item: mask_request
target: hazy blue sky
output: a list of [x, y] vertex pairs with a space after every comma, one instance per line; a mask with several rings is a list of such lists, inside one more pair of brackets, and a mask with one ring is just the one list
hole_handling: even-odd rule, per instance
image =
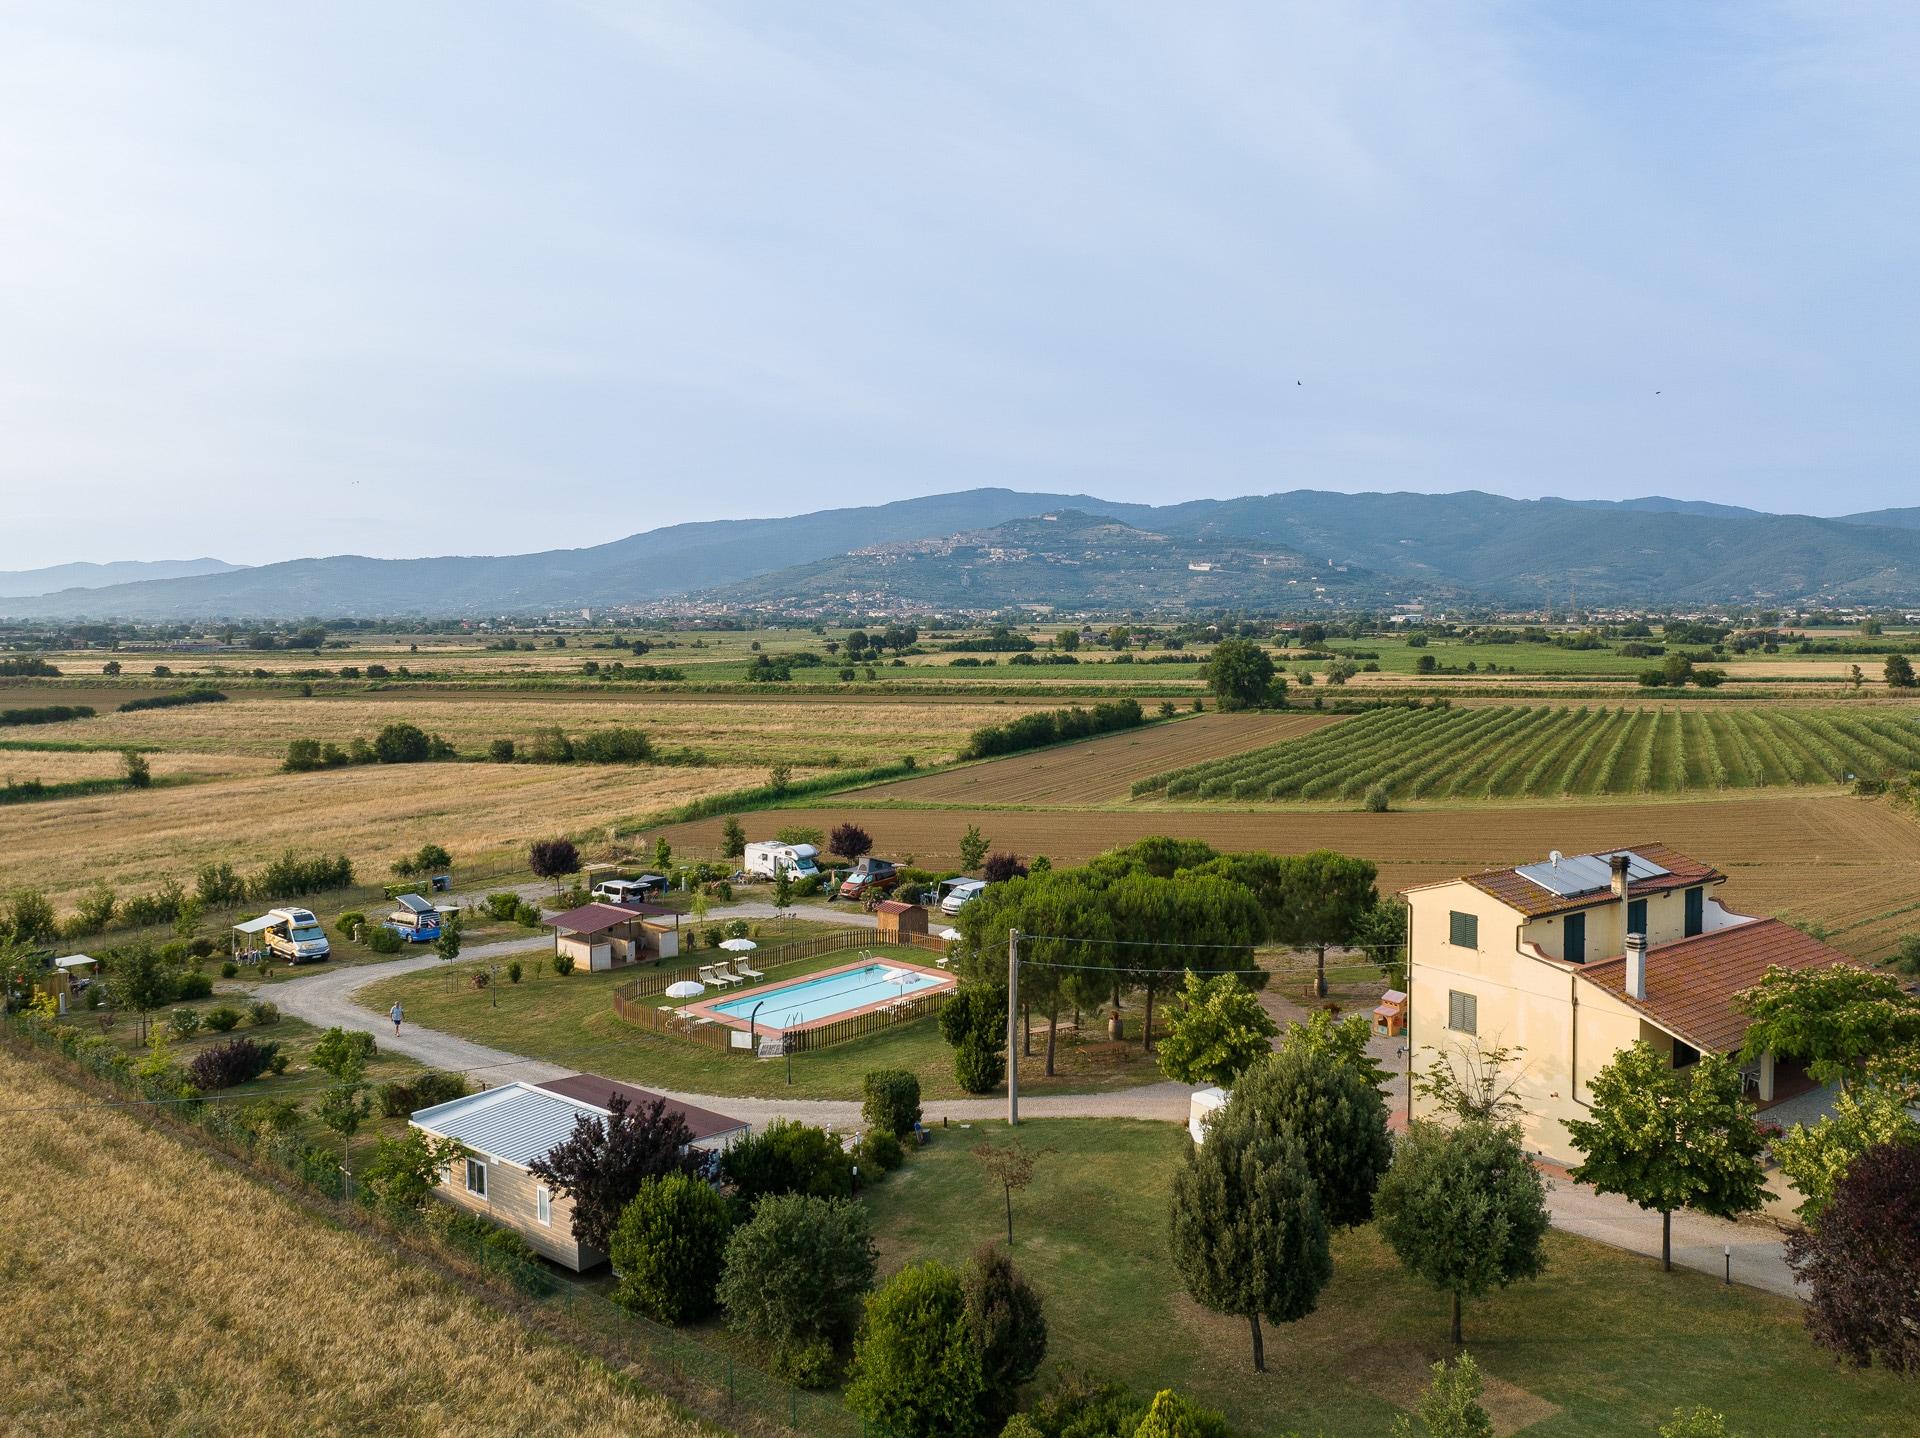
[[593, 542], [679, 519], [779, 513], [992, 483], [1150, 500], [1311, 487], [1620, 496], [1657, 492], [1824, 513], [1915, 502], [1920, 9], [1909, 4], [1350, 3], [696, 4], [0, 0], [0, 565], [210, 553], [241, 562], [317, 553], [497, 552]]

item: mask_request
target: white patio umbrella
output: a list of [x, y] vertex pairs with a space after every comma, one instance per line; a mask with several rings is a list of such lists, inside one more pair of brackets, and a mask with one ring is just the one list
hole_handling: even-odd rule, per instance
[[695, 980], [681, 980], [669, 985], [665, 991], [666, 997], [678, 999], [695, 997], [704, 993], [705, 985]]
[[756, 941], [745, 938], [731, 938], [722, 942], [720, 947], [725, 950], [742, 953], [754, 951], [757, 947]]

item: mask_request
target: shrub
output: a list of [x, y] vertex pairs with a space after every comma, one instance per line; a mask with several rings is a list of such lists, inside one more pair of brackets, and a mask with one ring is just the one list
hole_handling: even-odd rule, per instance
[[710, 1184], [684, 1173], [646, 1181], [622, 1212], [611, 1237], [610, 1259], [621, 1279], [613, 1295], [616, 1302], [672, 1325], [696, 1320], [713, 1311], [726, 1242], [732, 1226], [729, 1205]]
[[237, 977], [239, 970], [239, 966], [234, 960], [227, 960], [220, 965], [220, 974], [223, 979], [230, 979]]
[[[214, 941], [204, 936], [196, 936], [188, 941], [187, 951], [190, 956], [196, 959], [209, 958], [215, 950]], [[183, 904], [182, 919], [185, 919], [188, 907], [199, 901], [191, 900]]]
[[201, 1028], [201, 1018], [197, 1011], [187, 1008], [181, 1008], [173, 1011], [168, 1018], [166, 1028], [168, 1034], [174, 1038], [184, 1040], [192, 1037]]
[[384, 926], [374, 926], [365, 931], [365, 941], [370, 951], [381, 954], [390, 954], [399, 952], [403, 946], [403, 940], [398, 933]]
[[281, 1014], [276, 1004], [266, 999], [255, 999], [249, 1005], [248, 1013], [251, 1024], [256, 1027], [274, 1024], [280, 1020]]
[[190, 971], [180, 975], [174, 997], [179, 1000], [188, 1001], [211, 997], [213, 992], [211, 977], [196, 971]]
[[521, 982], [523, 975], [523, 967], [520, 961], [516, 959], [508, 963], [506, 971], [511, 984], [517, 984]]
[[789, 1194], [767, 1197], [727, 1241], [718, 1297], [730, 1328], [767, 1350], [777, 1373], [796, 1383], [815, 1385], [829, 1381], [836, 1355], [852, 1339], [860, 1320], [862, 1301], [873, 1280], [877, 1259], [865, 1206], [856, 1201]]
[[552, 966], [556, 975], [563, 977], [570, 975], [575, 966], [575, 960], [571, 954], [560, 953], [553, 956], [552, 961]]
[[202, 1019], [209, 1030], [216, 1033], [226, 1033], [237, 1027], [242, 1017], [240, 1011], [228, 1005], [221, 1005], [206, 1012]]
[[488, 894], [482, 906], [490, 918], [503, 922], [513, 920], [516, 916], [521, 903], [520, 895], [511, 891], [504, 891]]
[[433, 1204], [427, 1209], [443, 1238], [452, 1246], [479, 1258], [496, 1257], [510, 1264], [531, 1266], [537, 1262], [538, 1255], [517, 1232], [498, 1225], [476, 1213], [457, 1208], [450, 1204]]
[[856, 1146], [854, 1156], [870, 1176], [878, 1177], [899, 1168], [905, 1162], [905, 1151], [899, 1138], [889, 1132], [879, 1129], [868, 1129]]
[[917, 1077], [909, 1071], [900, 1069], [885, 1069], [870, 1072], [864, 1077], [862, 1118], [871, 1129], [901, 1138], [911, 1131], [921, 1118], [920, 1087]]
[[404, 1079], [393, 1080], [380, 1086], [377, 1095], [380, 1112], [387, 1118], [404, 1118], [417, 1111], [464, 1096], [468, 1091], [466, 1081], [458, 1074], [427, 1070]]
[[278, 1043], [260, 1043], [242, 1036], [208, 1048], [197, 1054], [187, 1066], [187, 1076], [195, 1086], [204, 1092], [225, 1089], [257, 1078], [278, 1055]]
[[838, 1199], [852, 1195], [852, 1160], [835, 1137], [822, 1129], [790, 1120], [776, 1119], [759, 1133], [735, 1143], [722, 1158], [722, 1170], [743, 1204], [752, 1204], [770, 1195], [799, 1194]]
[[999, 1050], [976, 1038], [970, 1038], [954, 1050], [954, 1063], [956, 1080], [966, 1093], [979, 1094], [993, 1091], [1003, 1080], [1005, 1071], [1003, 1059]]
[[365, 924], [366, 917], [363, 911], [351, 910], [340, 913], [335, 922], [335, 930], [343, 937], [351, 939], [356, 929]]
[[523, 927], [532, 928], [539, 926], [542, 917], [541, 909], [535, 904], [522, 900], [517, 903], [513, 917], [515, 922]]
[[[117, 707], [121, 713], [207, 703], [225, 702], [228, 698], [223, 692], [204, 686], [196, 686], [185, 690], [138, 698], [125, 702]], [[153, 672], [163, 677], [171, 671], [164, 666], [156, 665]]]
[[1364, 801], [1366, 810], [1373, 813], [1381, 813], [1388, 812], [1390, 807], [1390, 797], [1385, 785], [1375, 784], [1367, 790]]
[[992, 1242], [977, 1247], [961, 1276], [970, 1330], [980, 1355], [984, 1383], [983, 1408], [991, 1426], [998, 1426], [1016, 1408], [1018, 1389], [1034, 1377], [1047, 1353], [1048, 1331], [1039, 1296], [1015, 1268], [1006, 1249]]
[[498, 763], [512, 763], [516, 759], [516, 742], [510, 738], [496, 738], [490, 742], [488, 754], [491, 761]]
[[858, 1342], [845, 1398], [849, 1407], [882, 1431], [900, 1438], [979, 1438], [986, 1432], [985, 1385], [980, 1356], [967, 1321], [965, 1297], [957, 1272], [935, 1260], [903, 1268], [865, 1302], [865, 1327]]

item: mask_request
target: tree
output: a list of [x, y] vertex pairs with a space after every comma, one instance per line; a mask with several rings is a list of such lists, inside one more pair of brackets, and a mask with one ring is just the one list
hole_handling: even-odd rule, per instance
[[408, 1125], [399, 1135], [379, 1139], [374, 1153], [362, 1170], [360, 1180], [383, 1203], [391, 1207], [416, 1210], [424, 1209], [447, 1167], [466, 1158], [471, 1151], [457, 1140], [438, 1137]]
[[1067, 653], [1075, 653], [1080, 646], [1080, 635], [1078, 631], [1071, 628], [1060, 630], [1054, 641], [1060, 649]]
[[543, 1157], [529, 1162], [528, 1169], [555, 1191], [569, 1196], [573, 1205], [572, 1234], [579, 1244], [608, 1253], [612, 1228], [645, 1181], [690, 1169], [692, 1161], [687, 1152], [694, 1138], [679, 1110], [669, 1110], [663, 1098], [637, 1107], [617, 1092], [609, 1098], [607, 1118], [583, 1114], [577, 1117], [571, 1135]]
[[1847, 1171], [1815, 1226], [1789, 1234], [1786, 1249], [1789, 1264], [1810, 1292], [1806, 1320], [1813, 1339], [1856, 1367], [1878, 1363], [1897, 1374], [1920, 1374], [1920, 1146], [1890, 1143], [1866, 1151]]
[[389, 764], [425, 762], [433, 756], [433, 741], [427, 733], [416, 725], [405, 722], [395, 722], [380, 728], [373, 741], [373, 752], [378, 762]]
[[1545, 1182], [1524, 1151], [1517, 1128], [1476, 1120], [1450, 1127], [1418, 1120], [1398, 1143], [1396, 1155], [1374, 1198], [1379, 1229], [1406, 1269], [1452, 1299], [1452, 1343], [1460, 1346], [1462, 1301], [1537, 1275], [1545, 1268], [1544, 1239], [1550, 1221], [1545, 1199]]
[[990, 1091], [1003, 1077], [1001, 1052], [1007, 1040], [1007, 995], [1005, 989], [982, 983], [971, 983], [960, 987], [939, 1011], [938, 1024], [943, 1038], [955, 1051], [955, 1076], [967, 1092], [978, 1093]]
[[1014, 1266], [1009, 1254], [990, 1242], [977, 1247], [962, 1274], [968, 1325], [980, 1360], [983, 1382], [982, 1406], [991, 1432], [997, 1432], [1017, 1406], [1017, 1391], [1037, 1374], [1048, 1347], [1048, 1332], [1039, 1296]]
[[1270, 1052], [1270, 1040], [1279, 1029], [1255, 996], [1235, 975], [1225, 974], [1205, 979], [1189, 970], [1186, 974], [1180, 1004], [1171, 1010], [1160, 1046], [1159, 1067], [1166, 1076], [1184, 1084], [1231, 1087], [1238, 1075]]
[[1811, 1126], [1797, 1124], [1771, 1145], [1778, 1164], [1803, 1199], [1797, 1210], [1802, 1221], [1815, 1226], [1841, 1181], [1862, 1154], [1885, 1145], [1920, 1145], [1920, 1126], [1909, 1112], [1920, 1103], [1920, 1084], [1873, 1072], [1868, 1080], [1838, 1092], [1830, 1112]]
[[1250, 1328], [1254, 1371], [1265, 1372], [1262, 1320], [1287, 1324], [1312, 1312], [1332, 1270], [1328, 1230], [1315, 1183], [1296, 1139], [1276, 1131], [1235, 1099], [1209, 1127], [1205, 1145], [1189, 1145], [1186, 1161], [1175, 1174], [1170, 1207], [1170, 1241], [1173, 1260], [1189, 1296], [1214, 1312], [1246, 1318]]
[[1751, 1059], [1769, 1051], [1777, 1057], [1806, 1061], [1809, 1072], [1820, 1081], [1846, 1083], [1857, 1076], [1868, 1061], [1920, 1041], [1920, 999], [1908, 994], [1896, 978], [1845, 963], [1823, 968], [1793, 970], [1771, 967], [1760, 983], [1734, 996], [1734, 1006], [1751, 1017], [1741, 1057]]
[[1027, 1150], [1016, 1137], [1002, 1146], [983, 1141], [970, 1150], [994, 1182], [1002, 1188], [1006, 1214], [1009, 1248], [1014, 1241], [1012, 1198], [1014, 1193], [1027, 1187], [1033, 1179], [1039, 1154], [1053, 1150]]
[[1421, 1425], [1417, 1430], [1405, 1416], [1396, 1418], [1392, 1438], [1494, 1438], [1495, 1430], [1490, 1416], [1477, 1401], [1485, 1385], [1470, 1354], [1462, 1352], [1451, 1364], [1444, 1361], [1433, 1365], [1434, 1379], [1421, 1398], [1416, 1411]]
[[[989, 1053], [1005, 1042], [1004, 981], [1008, 930], [1019, 929], [1024, 936], [1021, 942], [1021, 998], [1031, 1011], [1044, 1014], [1048, 1022], [1044, 1072], [1054, 1075], [1059, 1013], [1063, 1003], [1078, 999], [1096, 1000], [1103, 975], [1089, 972], [1086, 966], [1111, 957], [1111, 950], [1095, 941], [1111, 935], [1111, 921], [1102, 895], [1083, 870], [1046, 870], [993, 885], [963, 907], [956, 923], [963, 936], [957, 966], [970, 981], [955, 999], [981, 1003], [990, 992], [1001, 996], [995, 1008], [1002, 1031], [982, 1036]], [[942, 1032], [946, 1035], [954, 1001], [942, 1009]], [[971, 1062], [984, 1070], [994, 1066], [976, 1057]], [[995, 1073], [981, 1091], [999, 1080]]]
[[1146, 1414], [1130, 1438], [1229, 1438], [1229, 1429], [1223, 1414], [1195, 1403], [1170, 1389], [1157, 1392]]
[[1242, 1074], [1225, 1113], [1239, 1109], [1255, 1116], [1272, 1132], [1290, 1138], [1299, 1148], [1299, 1161], [1317, 1189], [1319, 1205], [1327, 1225], [1340, 1229], [1365, 1223], [1371, 1217], [1374, 1192], [1390, 1164], [1392, 1152], [1383, 1093], [1366, 1071], [1308, 1043], [1291, 1043]]
[[53, 938], [58, 930], [52, 906], [41, 891], [25, 887], [12, 890], [0, 915], [0, 932], [21, 943], [33, 944]]
[[1388, 899], [1379, 899], [1360, 914], [1348, 941], [1350, 946], [1364, 951], [1368, 959], [1379, 968], [1383, 977], [1403, 988], [1407, 940], [1407, 909], [1404, 903]]
[[1225, 639], [1215, 646], [1205, 669], [1206, 681], [1223, 708], [1233, 710], [1257, 707], [1266, 702], [1275, 674], [1273, 661], [1264, 648], [1251, 640]]
[[850, 1197], [853, 1190], [853, 1160], [835, 1136], [818, 1127], [787, 1119], [774, 1119], [759, 1132], [733, 1144], [722, 1157], [723, 1171], [728, 1181], [735, 1185], [738, 1201], [747, 1206], [768, 1195], [796, 1193], [820, 1197]]
[[372, 1100], [365, 1084], [355, 1077], [337, 1082], [324, 1090], [316, 1106], [316, 1111], [325, 1126], [342, 1137], [344, 1154], [346, 1144], [372, 1111]]
[[723, 852], [728, 858], [738, 860], [743, 856], [746, 843], [745, 832], [738, 817], [729, 815], [722, 825], [722, 842]]
[[1920, 684], [1916, 677], [1914, 667], [1906, 655], [1901, 653], [1894, 653], [1887, 656], [1884, 666], [1884, 675], [1887, 686], [1895, 688], [1912, 688]]
[[1508, 1070], [1519, 1058], [1519, 1050], [1496, 1046], [1483, 1049], [1475, 1039], [1471, 1044], [1450, 1045], [1440, 1050], [1422, 1049], [1435, 1054], [1435, 1061], [1412, 1079], [1413, 1092], [1459, 1120], [1507, 1123], [1519, 1117], [1523, 1105], [1512, 1095], [1521, 1072]]
[[733, 1217], [728, 1203], [712, 1185], [688, 1173], [674, 1173], [646, 1180], [620, 1214], [607, 1250], [620, 1279], [613, 1296], [617, 1303], [672, 1325], [704, 1318], [717, 1304], [716, 1289]]
[[672, 860], [672, 847], [664, 835], [656, 836], [653, 854], [653, 862], [656, 869], [663, 873], [667, 872], [670, 868]]
[[144, 943], [115, 951], [110, 957], [105, 980], [106, 993], [115, 1007], [146, 1013], [173, 1001], [178, 991], [178, 977], [171, 965], [161, 958], [153, 945]]
[[1306, 1020], [1289, 1024], [1283, 1034], [1280, 1047], [1285, 1051], [1303, 1053], [1317, 1063], [1339, 1063], [1352, 1068], [1377, 1089], [1384, 1090], [1390, 1081], [1386, 1068], [1369, 1050], [1372, 1031], [1370, 1021], [1360, 1013], [1337, 1018], [1325, 1009], [1313, 1013]]
[[922, 1116], [920, 1083], [912, 1071], [901, 1069], [882, 1069], [868, 1072], [864, 1077], [862, 1116], [868, 1127], [902, 1138], [912, 1132]]
[[133, 748], [126, 748], [121, 755], [124, 781], [130, 788], [145, 788], [151, 786], [152, 778], [149, 762], [141, 752]]
[[988, 884], [1003, 883], [1012, 878], [1027, 877], [1029, 870], [1016, 854], [1002, 851], [987, 855], [981, 866], [982, 877]]
[[1662, 1268], [1671, 1271], [1671, 1214], [1684, 1207], [1731, 1219], [1756, 1209], [1768, 1195], [1758, 1157], [1763, 1143], [1735, 1065], [1720, 1055], [1706, 1055], [1686, 1069], [1674, 1070], [1667, 1058], [1642, 1039], [1601, 1069], [1589, 1084], [1591, 1118], [1566, 1120], [1569, 1136], [1587, 1156], [1569, 1175], [1603, 1193], [1617, 1193], [1662, 1216]]
[[849, 821], [835, 827], [830, 834], [828, 846], [831, 853], [842, 858], [851, 864], [872, 850], [873, 844], [870, 836], [864, 829]]
[[852, 1338], [860, 1320], [863, 1297], [872, 1285], [877, 1259], [865, 1205], [854, 1199], [825, 1199], [795, 1194], [764, 1198], [727, 1242], [718, 1296], [730, 1328], [762, 1346], [772, 1357], [775, 1371], [795, 1382], [812, 1385], [829, 1381], [836, 1356]]
[[461, 934], [457, 924], [449, 922], [443, 927], [441, 935], [435, 943], [436, 952], [442, 960], [452, 961], [458, 958], [461, 946]]
[[776, 866], [772, 898], [776, 911], [786, 910], [792, 904], [794, 895], [794, 884], [790, 873], [785, 867]]
[[980, 867], [988, 851], [989, 842], [977, 825], [969, 824], [959, 842], [958, 851], [962, 870], [970, 872]]
[[856, 1347], [846, 1394], [847, 1406], [893, 1438], [981, 1438], [988, 1432], [981, 1358], [967, 1320], [965, 1298], [958, 1274], [938, 1260], [904, 1267], [866, 1301], [866, 1324]]
[[1901, 937], [1888, 961], [1890, 967], [1910, 978], [1920, 978], [1920, 933], [1909, 933]]
[[315, 1044], [310, 1056], [314, 1065], [334, 1078], [337, 1083], [356, 1082], [364, 1073], [368, 1063], [377, 1052], [373, 1035], [360, 1031], [348, 1031], [336, 1026], [326, 1030]]
[[1322, 850], [1283, 860], [1284, 900], [1277, 916], [1277, 932], [1272, 936], [1287, 944], [1316, 949], [1316, 993], [1323, 998], [1328, 993], [1325, 970], [1327, 948], [1353, 943], [1379, 899], [1375, 886], [1378, 871], [1372, 862]]
[[554, 880], [556, 896], [560, 890], [560, 878], [580, 871], [581, 861], [577, 848], [571, 840], [564, 838], [552, 838], [533, 842], [529, 850], [529, 866], [535, 877]]

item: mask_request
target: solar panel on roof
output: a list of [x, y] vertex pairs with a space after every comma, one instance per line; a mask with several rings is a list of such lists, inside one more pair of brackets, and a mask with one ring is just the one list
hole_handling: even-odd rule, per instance
[[1642, 881], [1667, 875], [1667, 869], [1631, 851], [1610, 851], [1603, 853], [1573, 856], [1560, 859], [1557, 864], [1551, 861], [1517, 867], [1515, 872], [1558, 897], [1571, 898], [1608, 889], [1611, 882], [1611, 859], [1614, 853], [1624, 854], [1628, 860], [1628, 872], [1630, 881]]

